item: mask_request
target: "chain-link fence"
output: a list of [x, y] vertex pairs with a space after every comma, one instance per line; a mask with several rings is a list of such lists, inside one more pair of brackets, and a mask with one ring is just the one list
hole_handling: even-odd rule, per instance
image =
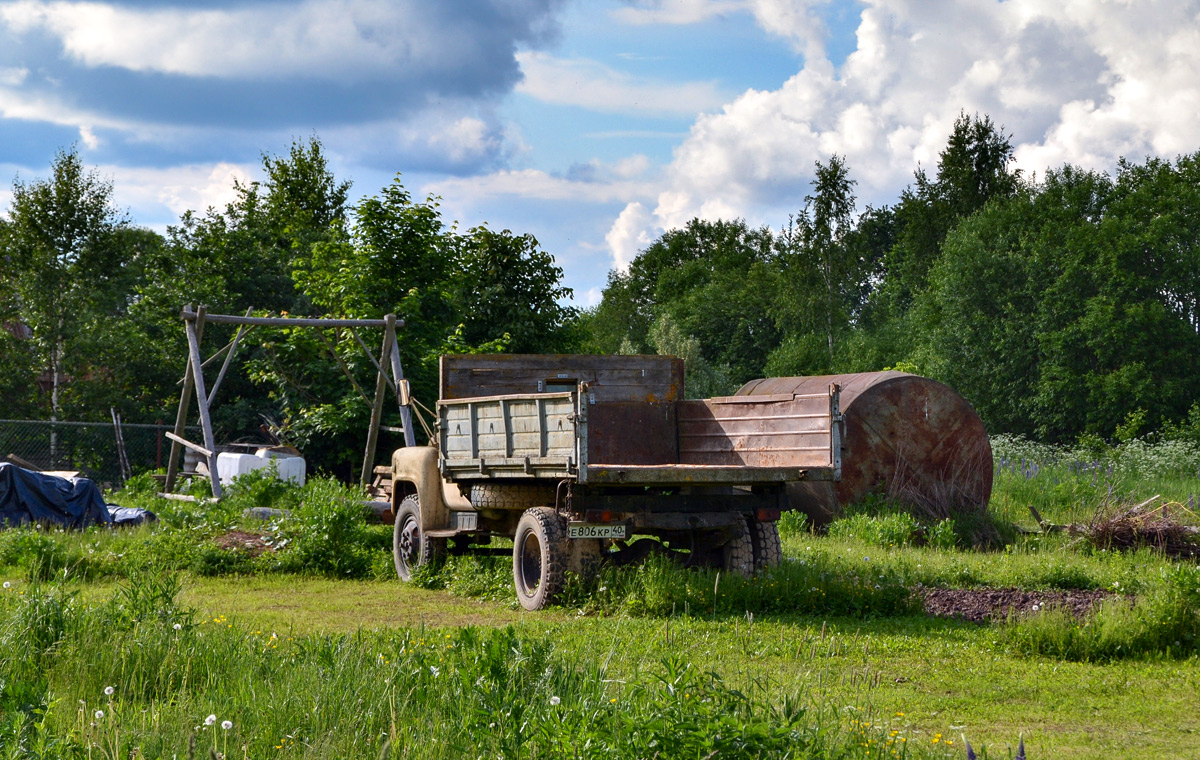
[[[14, 456], [42, 470], [78, 470], [99, 483], [120, 484], [122, 480], [115, 424], [111, 423], [0, 419], [0, 461]], [[165, 467], [172, 443], [163, 434], [174, 429], [171, 425], [122, 423], [120, 427], [128, 463], [134, 473]], [[197, 431], [199, 427], [189, 426], [189, 431]]]

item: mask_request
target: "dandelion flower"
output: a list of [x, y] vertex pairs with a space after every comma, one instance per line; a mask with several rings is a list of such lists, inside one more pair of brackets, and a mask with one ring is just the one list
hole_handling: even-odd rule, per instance
[[115, 691], [114, 687], [110, 685], [104, 688], [104, 694], [111, 697]]
[[178, 631], [182, 629], [182, 625], [180, 623], [176, 623], [172, 626], [174, 630]]
[[560, 704], [561, 700], [559, 696], [555, 695], [556, 696], [551, 696], [549, 701], [551, 705], [556, 706]]
[[211, 726], [215, 724], [217, 719], [215, 714], [209, 714], [205, 719], [204, 724], [207, 726]]
[[94, 714], [95, 720], [102, 720], [105, 714], [103, 710], [96, 710]]
[[7, 581], [6, 580], [3, 584], [3, 589], [7, 589], [11, 588], [11, 582]]
[[228, 731], [234, 726], [231, 720], [226, 720], [221, 723], [221, 729]]

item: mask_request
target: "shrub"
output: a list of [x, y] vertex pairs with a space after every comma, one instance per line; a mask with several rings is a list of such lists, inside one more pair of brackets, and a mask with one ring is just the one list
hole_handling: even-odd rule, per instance
[[274, 554], [279, 567], [285, 570], [354, 578], [367, 577], [372, 566], [371, 539], [365, 521], [366, 508], [360, 495], [332, 479], [318, 478], [309, 481], [302, 490], [298, 506], [276, 523], [276, 546], [282, 549]]
[[802, 512], [793, 510], [783, 512], [777, 522], [778, 530], [782, 538], [788, 538], [800, 535], [808, 530], [808, 517]]
[[921, 527], [913, 517], [904, 511], [875, 516], [863, 513], [853, 514], [835, 521], [828, 527], [828, 535], [833, 538], [845, 539], [854, 538], [876, 546], [887, 547], [904, 546], [908, 545], [921, 536]]

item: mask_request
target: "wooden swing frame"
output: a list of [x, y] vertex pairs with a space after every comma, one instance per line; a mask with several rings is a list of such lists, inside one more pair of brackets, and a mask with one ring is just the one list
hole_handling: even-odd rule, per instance
[[[404, 378], [395, 330], [405, 324], [392, 313], [382, 319], [342, 319], [275, 317], [252, 317], [249, 309], [245, 316], [209, 314], [203, 304], [195, 310], [188, 304], [181, 313], [187, 335], [189, 351], [174, 431], [165, 435], [172, 443], [162, 496], [179, 499], [192, 498], [173, 493], [179, 471], [178, 460], [180, 451], [186, 447], [206, 457], [213, 499], [222, 499], [222, 490], [217, 469], [217, 452], [210, 412], [214, 400], [243, 336], [257, 326], [314, 328], [352, 385], [372, 410], [360, 482], [365, 487], [370, 483], [380, 430], [403, 434], [405, 447], [415, 446], [407, 379]], [[377, 370], [373, 402], [368, 397], [322, 331], [347, 327]], [[202, 360], [200, 348], [204, 327], [206, 323], [239, 325], [234, 339], [206, 360]], [[185, 439], [184, 434], [193, 393], [195, 395], [203, 436], [203, 446]], [[398, 401], [402, 428], [381, 425], [384, 403], [389, 387]], [[357, 328], [383, 328], [383, 342], [377, 359], [356, 332]], [[224, 355], [224, 361], [211, 389], [207, 389], [204, 377], [204, 368]]]

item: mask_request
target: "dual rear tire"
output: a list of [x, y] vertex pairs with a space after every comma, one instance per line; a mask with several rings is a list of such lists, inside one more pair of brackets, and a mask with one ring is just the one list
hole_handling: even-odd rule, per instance
[[518, 601], [525, 610], [539, 610], [552, 603], [564, 588], [570, 556], [565, 521], [550, 507], [534, 507], [525, 511], [519, 520], [513, 546], [513, 577]]

